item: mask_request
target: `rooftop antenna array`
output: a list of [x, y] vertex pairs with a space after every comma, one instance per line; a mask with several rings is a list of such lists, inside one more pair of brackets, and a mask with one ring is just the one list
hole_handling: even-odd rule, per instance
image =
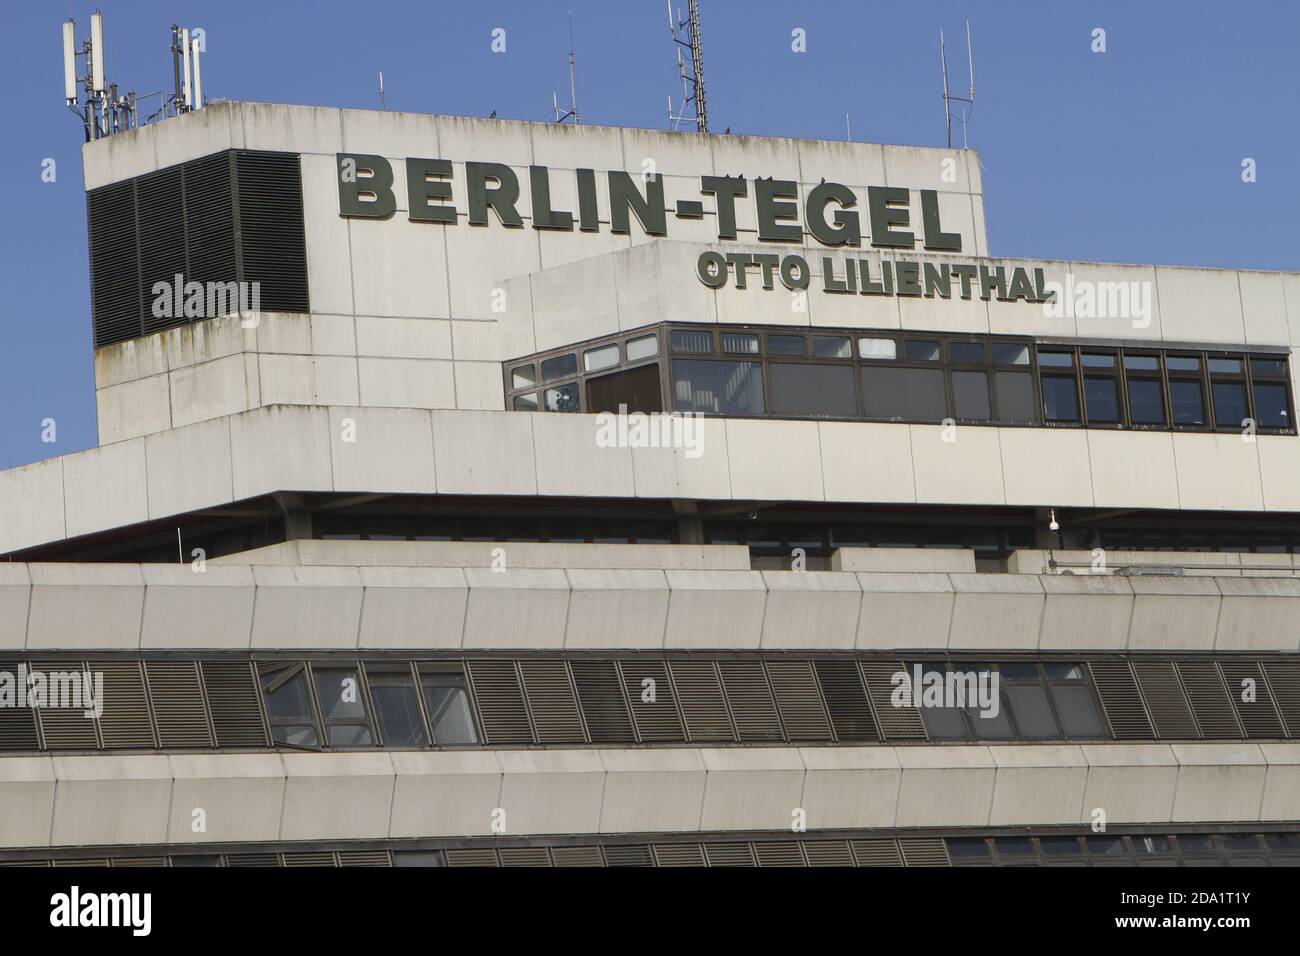
[[[90, 36], [77, 44], [75, 20], [70, 18], [62, 23], [65, 97], [65, 105], [81, 119], [87, 142], [144, 125], [161, 117], [174, 115], [200, 108], [203, 104], [201, 65], [202, 41], [197, 38], [191, 39], [188, 30], [172, 25], [172, 42], [174, 93], [169, 97], [162, 91], [138, 95], [133, 89], [119, 95], [117, 83], [107, 83], [105, 77], [105, 45], [102, 13], [97, 9], [91, 16]], [[156, 96], [160, 99], [160, 109], [145, 118], [140, 117], [140, 102]], [[84, 69], [84, 75], [78, 76], [80, 69]]]
[[379, 96], [381, 107], [381, 111], [386, 111], [386, 101], [383, 74], [381, 70], [378, 75], [379, 81]]
[[969, 79], [968, 96], [964, 98], [950, 94], [949, 89], [944, 36], [941, 28], [940, 35], [941, 69], [942, 76], [947, 146], [952, 147], [952, 115], [951, 102], [966, 103], [969, 108], [958, 117], [962, 125], [963, 141], [963, 149], [968, 148], [966, 132], [968, 121], [973, 112], [975, 92], [973, 77], [973, 58], [970, 25], [966, 20], [966, 30], [968, 54], [968, 75]]
[[569, 11], [569, 25], [570, 41], [568, 57], [568, 64], [571, 101], [568, 110], [562, 110], [558, 105], [557, 95], [553, 92], [553, 105], [552, 110], [554, 122], [561, 123], [571, 117], [576, 125], [581, 122], [576, 102], [575, 56], [572, 12]]
[[682, 100], [676, 113], [674, 112], [672, 96], [668, 96], [668, 117], [675, 131], [682, 123], [693, 124], [698, 132], [708, 132], [708, 118], [700, 31], [699, 0], [688, 0], [687, 16], [683, 19], [679, 8], [675, 16], [672, 6], [672, 0], [668, 0], [669, 29], [676, 47], [678, 70], [683, 89]]

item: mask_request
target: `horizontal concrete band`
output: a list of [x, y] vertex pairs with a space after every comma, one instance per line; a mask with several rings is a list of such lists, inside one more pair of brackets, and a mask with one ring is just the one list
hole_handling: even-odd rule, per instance
[[1300, 744], [1137, 745], [1101, 744], [886, 748], [792, 748], [696, 749], [650, 752], [622, 750], [335, 754], [12, 757], [0, 759], [0, 847], [355, 839], [487, 835], [788, 830], [798, 820], [809, 829], [1084, 824], [1257, 822], [1300, 820]]
[[[0, 563], [0, 650], [293, 649], [685, 649], [1101, 651], [1295, 651], [1300, 648], [1300, 580], [1295, 578], [1138, 576], [1134, 577], [1012, 574], [581, 568], [539, 568], [244, 565], [209, 563], [201, 574], [190, 565]], [[508, 565], [512, 544], [502, 548]]]
[[600, 415], [275, 404], [0, 472], [0, 554], [284, 491], [717, 500], [1063, 506], [1244, 511], [1300, 511], [1300, 437], [1260, 435], [1251, 443], [1236, 435], [961, 426], [949, 441], [942, 426], [711, 418], [700, 422], [698, 446], [688, 447], [600, 447]]

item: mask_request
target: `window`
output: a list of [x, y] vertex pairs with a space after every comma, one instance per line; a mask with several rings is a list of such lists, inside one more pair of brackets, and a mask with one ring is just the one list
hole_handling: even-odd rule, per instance
[[677, 411], [730, 415], [760, 415], [764, 413], [763, 388], [759, 362], [704, 360], [674, 360], [672, 364], [674, 406]]
[[1025, 372], [997, 371], [995, 375], [998, 415], [999, 420], [1008, 422], [1031, 423], [1035, 421], [1035, 411], [1031, 375]]
[[711, 331], [704, 331], [673, 330], [671, 334], [671, 347], [674, 352], [709, 354], [713, 349], [713, 336]]
[[1129, 421], [1133, 426], [1165, 426], [1167, 421], [1164, 384], [1160, 376], [1159, 356], [1155, 354], [1125, 352], [1122, 363], [1125, 374]]
[[1248, 418], [1245, 382], [1234, 382], [1214, 381], [1211, 386], [1212, 390], [1214, 413], [1216, 425], [1219, 429], [1239, 429], [1243, 427], [1243, 422]]
[[1046, 351], [1040, 350], [1038, 354], [1038, 362], [1040, 367], [1045, 368], [1069, 368], [1073, 367], [1073, 353], [1069, 352], [1053, 351]]
[[957, 363], [975, 363], [982, 364], [985, 360], [985, 348], [982, 343], [953, 341], [949, 343], [949, 353], [950, 361]]
[[1278, 383], [1262, 383], [1257, 381], [1254, 386], [1254, 393], [1257, 423], [1261, 428], [1290, 428], [1286, 385]]
[[848, 359], [852, 358], [850, 339], [846, 336], [813, 336], [813, 355], [817, 357], [843, 359]]
[[721, 349], [723, 353], [746, 354], [759, 355], [759, 345], [758, 336], [753, 334], [733, 333], [722, 332], [721, 337]]
[[989, 420], [990, 416], [989, 392], [986, 372], [980, 371], [954, 370], [951, 374], [952, 389], [955, 415], [956, 419], [983, 421]]
[[1115, 367], [1115, 355], [1107, 353], [1083, 353], [1081, 357], [1081, 364], [1084, 368], [1103, 369], [1111, 369]]
[[1041, 380], [1044, 415], [1049, 422], [1079, 422], [1079, 413], [1076, 380], [1073, 376], [1051, 375], [1043, 374]]
[[440, 746], [459, 746], [477, 744], [479, 739], [469, 699], [465, 677], [460, 665], [425, 664], [420, 666], [420, 678], [423, 697], [431, 726], [435, 745]]
[[910, 361], [939, 361], [940, 355], [940, 346], [938, 341], [926, 340], [908, 340], [905, 344], [905, 358]]
[[528, 393], [516, 396], [513, 400], [513, 409], [519, 411], [538, 411], [538, 398], [536, 393]]
[[373, 742], [365, 707], [364, 694], [357, 668], [353, 666], [329, 666], [313, 665], [312, 669], [328, 746], [342, 748], [371, 746]]
[[1174, 425], [1202, 425], [1206, 422], [1204, 411], [1201, 387], [1199, 380], [1176, 380], [1171, 378], [1169, 385], [1170, 401]]
[[577, 370], [577, 361], [576, 354], [572, 353], [544, 360], [541, 365], [543, 381], [550, 382], [576, 374]]
[[859, 355], [864, 359], [879, 360], [893, 360], [897, 358], [896, 343], [893, 339], [883, 338], [859, 338]]
[[1113, 424], [1120, 422], [1120, 413], [1117, 382], [1114, 377], [1084, 375], [1084, 388], [1085, 406], [1089, 423]]
[[589, 413], [611, 412], [616, 414], [623, 410], [629, 413], [638, 412], [648, 414], [662, 411], [661, 387], [658, 362], [636, 368], [588, 379], [586, 383], [587, 409]]
[[381, 742], [384, 747], [422, 747], [430, 744], [420, 707], [419, 693], [409, 664], [393, 665], [380, 664], [366, 664], [367, 676]]
[[576, 383], [570, 383], [563, 385], [547, 388], [544, 393], [544, 398], [546, 411], [553, 412], [576, 412], [580, 411], [578, 387]]
[[1134, 354], [1125, 352], [1123, 367], [1128, 371], [1149, 371], [1154, 372], [1159, 370], [1158, 356], [1145, 354]]
[[803, 356], [805, 352], [804, 338], [800, 335], [768, 334], [767, 339], [768, 353], [778, 355], [790, 355]]
[[861, 371], [864, 416], [869, 419], [891, 421], [939, 422], [948, 415], [942, 370], [882, 366], [864, 367]]
[[613, 367], [619, 364], [619, 350], [616, 343], [584, 351], [584, 370], [589, 372], [602, 370]]
[[259, 665], [259, 675], [273, 742], [287, 746], [313, 749], [321, 746], [307, 683], [305, 665], [301, 663]]
[[626, 344], [626, 357], [629, 362], [637, 361], [656, 356], [659, 352], [657, 335], [647, 335], [629, 339]]
[[851, 418], [857, 415], [857, 403], [854, 386], [853, 367], [844, 365], [789, 364], [773, 362], [769, 367], [769, 380], [772, 408], [774, 414], [805, 418]]
[[1028, 346], [1022, 344], [1002, 343], [993, 343], [993, 357], [995, 364], [1004, 365], [1030, 365]]
[[530, 364], [515, 367], [512, 371], [512, 387], [517, 389], [520, 388], [528, 388], [537, 384], [534, 364]]

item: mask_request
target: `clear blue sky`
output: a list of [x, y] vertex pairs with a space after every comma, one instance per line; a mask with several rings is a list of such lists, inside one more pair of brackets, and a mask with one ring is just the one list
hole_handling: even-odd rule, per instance
[[[1137, 2], [789, 0], [703, 0], [702, 22], [711, 124], [718, 131], [842, 139], [847, 110], [855, 140], [937, 146], [944, 141], [936, 37], [945, 28], [957, 89], [964, 88], [963, 20], [973, 21], [978, 104], [970, 126], [970, 145], [982, 151], [989, 242], [994, 255], [1300, 270], [1299, 75], [1294, 68], [1300, 4], [1285, 2]], [[169, 26], [174, 21], [206, 29], [205, 90], [210, 97], [375, 108], [378, 70], [385, 73], [389, 109], [539, 119], [548, 116], [551, 90], [567, 90], [568, 9], [574, 11], [579, 104], [585, 122], [663, 128], [668, 93], [679, 94], [664, 0], [518, 0], [514, 2], [415, 0], [348, 2], [104, 0], [109, 79], [144, 92], [170, 85]], [[0, 243], [0, 468], [96, 445], [80, 129], [62, 104], [60, 20], [73, 15], [85, 33], [94, 2], [6, 0], [0, 12], [0, 85], [7, 91], [0, 168], [8, 191]], [[41, 443], [41, 420], [56, 419], [58, 443]], [[489, 51], [494, 27], [508, 31], [505, 55]], [[1242, 158], [1257, 160], [1258, 182], [1241, 183]], [[1090, 52], [1094, 27], [1107, 30], [1107, 53]], [[57, 160], [57, 183], [40, 181], [44, 158]], [[806, 30], [807, 53], [791, 52], [791, 30]]]

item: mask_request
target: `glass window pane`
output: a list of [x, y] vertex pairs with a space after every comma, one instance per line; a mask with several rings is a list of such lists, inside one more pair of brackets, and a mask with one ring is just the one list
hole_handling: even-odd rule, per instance
[[954, 370], [951, 375], [955, 414], [958, 419], [989, 420], [990, 416], [989, 396], [986, 372]]
[[705, 360], [675, 360], [672, 364], [674, 406], [677, 411], [746, 415], [759, 415], [764, 413], [761, 367], [759, 363]]
[[584, 354], [584, 369], [589, 372], [601, 370], [615, 366], [619, 363], [619, 350], [617, 344], [611, 344], [587, 350]]
[[1070, 738], [1096, 738], [1104, 735], [1102, 722], [1088, 687], [1084, 685], [1058, 685], [1053, 686], [1051, 691], [1064, 732]]
[[543, 380], [548, 382], [573, 375], [577, 373], [577, 358], [575, 352], [545, 360], [541, 363]]
[[546, 389], [544, 395], [545, 409], [551, 412], [578, 412], [580, 408], [578, 387], [576, 383], [567, 384]]
[[1156, 380], [1130, 378], [1127, 382], [1130, 420], [1134, 424], [1165, 424], [1165, 417], [1163, 402], [1163, 390], [1160, 382]]
[[420, 710], [415, 682], [409, 670], [400, 672], [368, 671], [369, 685], [379, 731], [383, 745], [387, 747], [418, 747], [427, 746], [429, 741]]
[[850, 341], [849, 337], [833, 336], [813, 336], [813, 356], [828, 358], [851, 358], [852, 354]]
[[367, 722], [358, 671], [353, 667], [312, 667], [320, 710], [325, 722], [330, 746], [369, 746], [373, 741]]
[[1124, 357], [1124, 366], [1127, 370], [1134, 371], [1154, 371], [1158, 370], [1158, 357], [1154, 355], [1138, 355], [1126, 354]]
[[1210, 372], [1214, 373], [1231, 374], [1240, 374], [1242, 371], [1242, 360], [1234, 358], [1212, 358], [1208, 358], [1208, 365]]
[[1260, 427], [1279, 428], [1289, 427], [1290, 423], [1287, 402], [1286, 387], [1281, 384], [1268, 384], [1256, 382], [1254, 386], [1254, 392], [1257, 421]]
[[392, 862], [394, 867], [439, 867], [443, 866], [442, 852], [435, 850], [393, 850], [392, 855]]
[[1081, 855], [1082, 851], [1077, 837], [1062, 836], [1060, 837], [1039, 837], [1039, 843], [1040, 849], [1045, 856], [1064, 856]]
[[967, 739], [970, 735], [958, 708], [926, 706], [919, 709], [928, 737], [933, 740]]
[[1113, 378], [1103, 377], [1085, 376], [1084, 383], [1085, 407], [1090, 422], [1103, 423], [1114, 423], [1120, 421], [1117, 381]]
[[649, 335], [627, 340], [625, 347], [627, 361], [631, 362], [655, 356], [658, 352], [658, 340], [656, 335]]
[[782, 355], [805, 355], [805, 349], [803, 335], [785, 335], [769, 334], [767, 338], [768, 353]]
[[1081, 357], [1081, 363], [1084, 368], [1113, 368], [1115, 364], [1115, 357], [1113, 354], [1101, 353], [1083, 353]]
[[1000, 856], [1034, 856], [1035, 852], [1032, 839], [1025, 837], [999, 837], [994, 839], [994, 844]]
[[1172, 356], [1166, 356], [1166, 367], [1171, 371], [1200, 371], [1200, 362], [1199, 357], [1193, 356]]
[[512, 387], [517, 389], [530, 387], [536, 384], [536, 374], [534, 365], [528, 364], [529, 365], [518, 366], [512, 369]]
[[538, 411], [538, 398], [537, 393], [529, 393], [517, 396], [513, 400], [513, 410], [532, 411]]
[[1205, 417], [1200, 383], [1196, 381], [1181, 381], [1171, 380], [1169, 384], [1172, 415], [1175, 424], [1199, 425], [1205, 423]]
[[671, 346], [674, 352], [707, 353], [712, 351], [713, 345], [712, 332], [706, 331], [673, 330], [671, 334]]
[[1058, 737], [1059, 733], [1048, 702], [1046, 693], [1043, 687], [1037, 684], [1014, 684], [1007, 687], [1007, 694], [1010, 700], [1021, 736], [1030, 739], [1042, 739]]
[[723, 352], [737, 354], [759, 354], [759, 343], [757, 334], [722, 332], [721, 337], [721, 347]]
[[860, 338], [858, 342], [860, 356], [865, 359], [886, 360], [892, 360], [896, 358], [896, 343], [893, 339], [881, 338]]
[[843, 418], [856, 417], [857, 409], [852, 366], [774, 363], [769, 366], [772, 409], [775, 414], [802, 417], [823, 418], [836, 417]]
[[983, 343], [967, 342], [949, 342], [949, 353], [951, 362], [974, 363], [982, 363], [985, 359], [985, 349]]
[[437, 746], [469, 745], [479, 743], [463, 675], [452, 673], [421, 673], [421, 684], [427, 711], [433, 728], [434, 742]]
[[319, 747], [319, 742], [307, 687], [304, 668], [272, 666], [260, 669], [260, 676], [267, 713], [271, 726], [273, 740], [278, 743], [304, 747]]
[[1044, 412], [1045, 418], [1050, 421], [1078, 422], [1079, 414], [1076, 387], [1076, 380], [1072, 377], [1043, 375], [1041, 379]]
[[905, 343], [905, 356], [908, 361], [938, 361], [940, 356], [940, 345], [938, 341], [926, 340], [910, 340]]
[[984, 739], [1011, 739], [1013, 735], [1011, 726], [1003, 700], [997, 699], [997, 714], [987, 713], [978, 706], [969, 706], [965, 709], [974, 729], [976, 737]]
[[995, 375], [999, 420], [1013, 422], [1034, 422], [1034, 406], [1031, 377], [1028, 373], [999, 371]]
[[1073, 367], [1073, 353], [1069, 352], [1062, 352], [1044, 351], [1040, 350], [1038, 354], [1038, 360], [1040, 367]]
[[588, 379], [586, 383], [588, 413], [609, 412], [613, 414], [639, 412], [648, 414], [663, 411], [659, 367], [658, 362], [628, 370]]
[[994, 363], [1001, 365], [1030, 365], [1028, 346], [1023, 344], [1003, 343], [994, 343], [992, 347]]
[[922, 422], [939, 422], [948, 415], [942, 370], [938, 369], [921, 369], [880, 366], [865, 366], [861, 369], [864, 412], [866, 417], [875, 419]]
[[983, 838], [944, 838], [951, 859], [965, 861], [988, 860], [990, 856], [989, 848]]
[[1273, 376], [1280, 377], [1285, 375], [1285, 359], [1252, 357], [1251, 362], [1251, 371], [1256, 376]]
[[1084, 680], [1084, 675], [1081, 665], [1074, 663], [1047, 663], [1042, 666], [1050, 680]]
[[1212, 382], [1211, 386], [1216, 424], [1220, 428], [1241, 428], [1243, 420], [1247, 418], [1245, 384], [1240, 382]]

